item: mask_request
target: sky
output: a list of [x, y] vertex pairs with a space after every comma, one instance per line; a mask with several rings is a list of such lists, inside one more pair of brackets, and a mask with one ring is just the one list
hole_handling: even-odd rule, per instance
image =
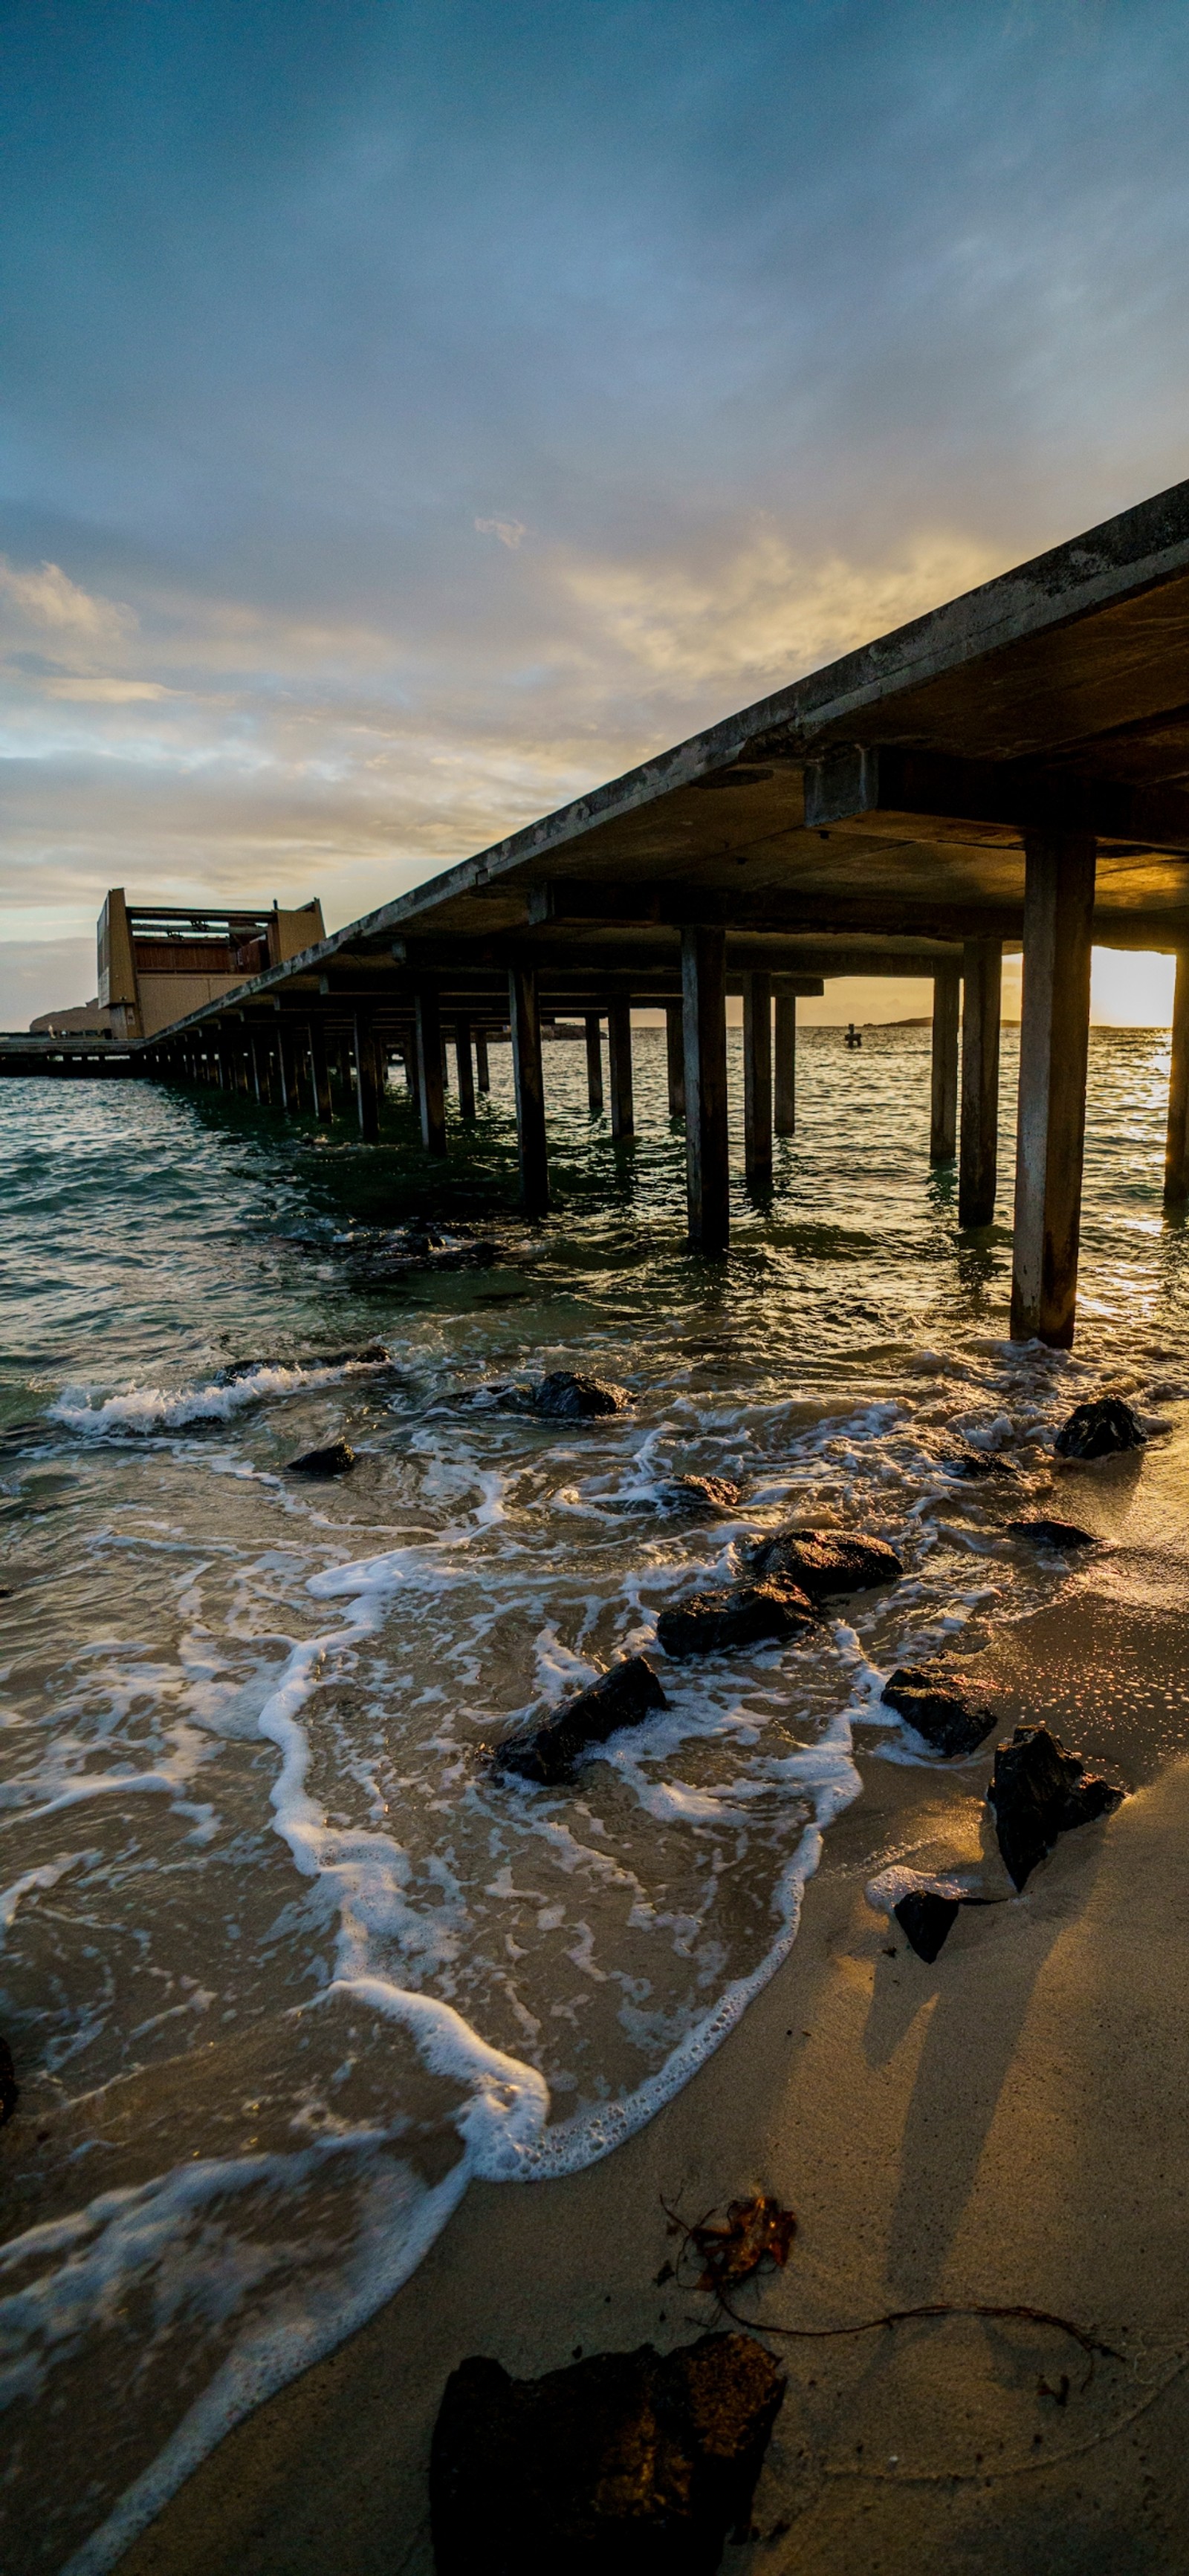
[[[1188, 473], [1189, 311], [1189, 10], [1165, 0], [432, 0], [0, 0], [0, 1026], [94, 991], [94, 920], [108, 884], [161, 901], [321, 901], [335, 927], [637, 759]], [[1098, 1018], [1167, 1019], [1168, 965], [1097, 957]], [[833, 988], [817, 1016], [907, 1014], [927, 987]]]

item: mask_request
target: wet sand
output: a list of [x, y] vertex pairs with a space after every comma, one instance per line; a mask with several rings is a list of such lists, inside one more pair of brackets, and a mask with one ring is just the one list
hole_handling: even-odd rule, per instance
[[756, 2537], [726, 2551], [726, 2568], [882, 2576], [957, 2569], [1001, 2576], [1143, 2576], [1186, 2568], [1189, 2482], [1189, 1761], [1170, 1749], [1186, 1741], [1181, 1439], [1134, 1471], [1067, 1482], [1062, 1508], [1117, 1539], [1042, 1616], [1003, 1630], [982, 1671], [1006, 1718], [1043, 1713], [1086, 1752], [1140, 1786], [1112, 1820], [1066, 1837], [1018, 1902], [964, 1912], [935, 1966], [920, 1963], [862, 1894], [872, 1864], [894, 1854], [926, 1867], [979, 1853], [986, 1763], [953, 1774], [866, 1762], [866, 1796], [832, 1831], [793, 1955], [713, 2060], [649, 2128], [606, 2161], [568, 2180], [528, 2188], [476, 2185], [410, 2284], [358, 2335], [232, 2434], [122, 2562], [130, 2576], [431, 2576], [426, 2469], [430, 2435], [446, 2374], [466, 2353], [493, 2353], [514, 2373], [533, 2374], [595, 2350], [684, 2341], [714, 2321], [710, 2300], [655, 2281], [671, 2252], [661, 2198], [691, 2217], [761, 2187], [796, 2210], [799, 2230], [788, 2270], [742, 2292], [738, 2307], [757, 2328], [835, 2326], [936, 2299], [1043, 2308], [1091, 2329], [1122, 2356], [1094, 2360], [1052, 2326], [957, 2317], [781, 2346], [789, 2387], [756, 2498]]

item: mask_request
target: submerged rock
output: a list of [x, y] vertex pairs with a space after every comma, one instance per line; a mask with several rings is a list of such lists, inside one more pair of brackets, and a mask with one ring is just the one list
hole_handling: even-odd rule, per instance
[[1120, 1397], [1110, 1395], [1077, 1406], [1055, 1437], [1057, 1454], [1070, 1459], [1092, 1460], [1109, 1455], [1132, 1451], [1146, 1445], [1147, 1439], [1131, 1406]]
[[893, 1907], [893, 1915], [915, 1953], [930, 1965], [939, 1955], [960, 1909], [960, 1899], [946, 1896], [934, 1890], [912, 1889]]
[[663, 1510], [707, 1517], [732, 1516], [741, 1508], [743, 1498], [739, 1487], [727, 1479], [711, 1476], [686, 1475], [667, 1482], [659, 1491], [658, 1507]]
[[758, 2473], [784, 2393], [785, 2380], [767, 2351], [747, 2334], [709, 2334], [663, 2358], [650, 2344], [628, 2353], [599, 2355], [533, 2380], [515, 2380], [493, 2359], [469, 2358], [448, 2379], [433, 2436], [430, 2466], [430, 2502], [436, 2576], [712, 2576], [729, 2532], [747, 2529]]
[[1061, 1833], [1113, 1812], [1127, 1793], [1122, 1787], [1087, 1771], [1080, 1755], [1066, 1750], [1061, 1741], [1042, 1724], [1018, 1726], [1009, 1742], [999, 1744], [987, 1796], [995, 1817], [997, 1837], [1004, 1864], [1017, 1890], [1022, 1888], [1036, 1866], [1053, 1847]]
[[1075, 1525], [1060, 1520], [1038, 1517], [1037, 1518], [1013, 1520], [1007, 1524], [1008, 1534], [1037, 1544], [1058, 1549], [1095, 1545], [1093, 1536]]
[[277, 1369], [306, 1373], [358, 1364], [376, 1365], [388, 1362], [389, 1354], [383, 1342], [372, 1342], [362, 1347], [328, 1353], [307, 1354], [294, 1358], [256, 1357], [235, 1361], [218, 1372], [213, 1382], [220, 1385], [233, 1384], [258, 1372]]
[[621, 1729], [639, 1725], [652, 1712], [670, 1705], [648, 1659], [639, 1654], [613, 1665], [598, 1680], [565, 1703], [529, 1735], [510, 1738], [496, 1750], [495, 1768], [544, 1785], [556, 1785], [570, 1779], [580, 1757], [589, 1747], [603, 1743]]
[[13, 2115], [20, 2097], [20, 2088], [16, 2078], [14, 2063], [10, 2047], [6, 2039], [0, 2036], [0, 2126], [4, 2126]]
[[760, 1543], [751, 1551], [750, 1563], [759, 1576], [778, 1575], [788, 1578], [814, 1600], [833, 1594], [863, 1590], [898, 1580], [904, 1571], [901, 1560], [887, 1543], [870, 1535], [852, 1536], [833, 1531], [789, 1528]]
[[941, 1463], [946, 1472], [966, 1480], [978, 1480], [994, 1477], [1013, 1477], [1017, 1471], [997, 1454], [970, 1448], [942, 1454]]
[[706, 1654], [805, 1634], [815, 1622], [814, 1606], [805, 1592], [788, 1578], [774, 1576], [764, 1580], [706, 1590], [660, 1612], [656, 1634], [663, 1652], [675, 1658]]
[[997, 1722], [992, 1710], [972, 1707], [959, 1680], [920, 1667], [901, 1667], [892, 1673], [881, 1694], [882, 1701], [902, 1716], [927, 1743], [946, 1758], [970, 1754], [984, 1739]]
[[302, 1475], [314, 1480], [327, 1480], [343, 1476], [352, 1470], [356, 1462], [356, 1453], [347, 1441], [340, 1439], [333, 1443], [311, 1450], [288, 1462], [287, 1472]]
[[566, 1420], [614, 1415], [628, 1409], [631, 1403], [629, 1392], [619, 1385], [576, 1372], [560, 1371], [548, 1374], [531, 1388], [530, 1397], [532, 1411], [547, 1418]]

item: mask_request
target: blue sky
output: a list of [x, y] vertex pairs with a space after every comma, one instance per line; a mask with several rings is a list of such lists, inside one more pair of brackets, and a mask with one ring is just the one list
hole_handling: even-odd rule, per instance
[[4, 760], [0, 1018], [86, 994], [97, 900], [110, 882], [162, 899], [321, 897], [338, 923], [663, 743], [1186, 473], [1189, 11], [1163, 0], [797, 0], [671, 5], [390, 5], [390, 0], [48, 0], [0, 10], [0, 674]]

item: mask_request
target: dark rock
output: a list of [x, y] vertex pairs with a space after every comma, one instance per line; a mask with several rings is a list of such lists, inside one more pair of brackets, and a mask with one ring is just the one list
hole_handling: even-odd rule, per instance
[[639, 1725], [652, 1712], [669, 1704], [653, 1668], [641, 1654], [619, 1662], [558, 1709], [530, 1735], [509, 1739], [496, 1750], [495, 1768], [548, 1786], [568, 1781], [582, 1752], [604, 1742], [618, 1730]]
[[1055, 1437], [1056, 1452], [1066, 1458], [1089, 1460], [1134, 1450], [1146, 1445], [1147, 1438], [1131, 1406], [1118, 1396], [1106, 1396], [1077, 1406]]
[[663, 1510], [707, 1517], [732, 1516], [741, 1508], [743, 1498], [739, 1488], [731, 1480], [710, 1476], [687, 1475], [671, 1480], [662, 1487], [658, 1496], [659, 1507]]
[[297, 1358], [256, 1357], [239, 1360], [218, 1371], [213, 1382], [220, 1385], [235, 1383], [256, 1372], [276, 1368], [295, 1369], [303, 1371], [337, 1368], [359, 1363], [374, 1364], [386, 1362], [389, 1356], [386, 1347], [378, 1341], [361, 1347], [329, 1353], [306, 1354]]
[[287, 1463], [287, 1472], [302, 1475], [314, 1480], [327, 1480], [345, 1475], [352, 1470], [356, 1462], [356, 1454], [350, 1444], [341, 1439], [331, 1444], [310, 1451]]
[[1013, 1520], [1007, 1524], [1008, 1534], [1037, 1544], [1059, 1549], [1074, 1548], [1095, 1544], [1093, 1536], [1075, 1525], [1058, 1520], [1038, 1517], [1030, 1519]]
[[658, 1620], [658, 1643], [666, 1654], [676, 1658], [713, 1653], [765, 1641], [804, 1635], [814, 1623], [814, 1607], [806, 1593], [788, 1579], [776, 1575], [766, 1580], [706, 1590], [662, 1611]]
[[943, 1455], [941, 1462], [947, 1472], [966, 1480], [980, 1480], [993, 1477], [1013, 1477], [1017, 1471], [996, 1454], [969, 1448]]
[[533, 1411], [547, 1418], [567, 1420], [615, 1415], [629, 1408], [632, 1399], [624, 1388], [580, 1373], [560, 1371], [548, 1374], [530, 1389], [530, 1400]]
[[938, 1957], [960, 1909], [960, 1901], [932, 1890], [913, 1888], [893, 1908], [894, 1917], [901, 1927], [912, 1949], [924, 1962], [931, 1963]]
[[995, 1816], [997, 1836], [1004, 1865], [1019, 1890], [1062, 1833], [1114, 1811], [1126, 1793], [1123, 1788], [1086, 1771], [1080, 1754], [1068, 1751], [1043, 1723], [1033, 1726], [1018, 1726], [1009, 1742], [999, 1744], [987, 1796]]
[[902, 1667], [893, 1672], [881, 1694], [882, 1701], [903, 1717], [926, 1742], [946, 1758], [973, 1753], [997, 1722], [991, 1710], [971, 1707], [961, 1683], [924, 1668]]
[[629, 2353], [599, 2355], [533, 2380], [514, 2380], [494, 2360], [470, 2358], [450, 2375], [433, 2435], [430, 2466], [430, 2503], [436, 2576], [593, 2576], [715, 2576], [728, 2532], [746, 2532], [757, 2479], [786, 2382], [768, 2352], [746, 2334], [709, 2334], [663, 2358], [649, 2344]]
[[13, 2115], [20, 2097], [20, 2088], [16, 2078], [14, 2063], [9, 2043], [0, 2036], [0, 2126], [4, 2126]]
[[851, 1537], [833, 1530], [787, 1529], [758, 1544], [749, 1557], [754, 1571], [763, 1577], [775, 1573], [789, 1578], [814, 1600], [833, 1594], [863, 1590], [899, 1579], [904, 1570], [900, 1559], [886, 1542], [871, 1536]]

